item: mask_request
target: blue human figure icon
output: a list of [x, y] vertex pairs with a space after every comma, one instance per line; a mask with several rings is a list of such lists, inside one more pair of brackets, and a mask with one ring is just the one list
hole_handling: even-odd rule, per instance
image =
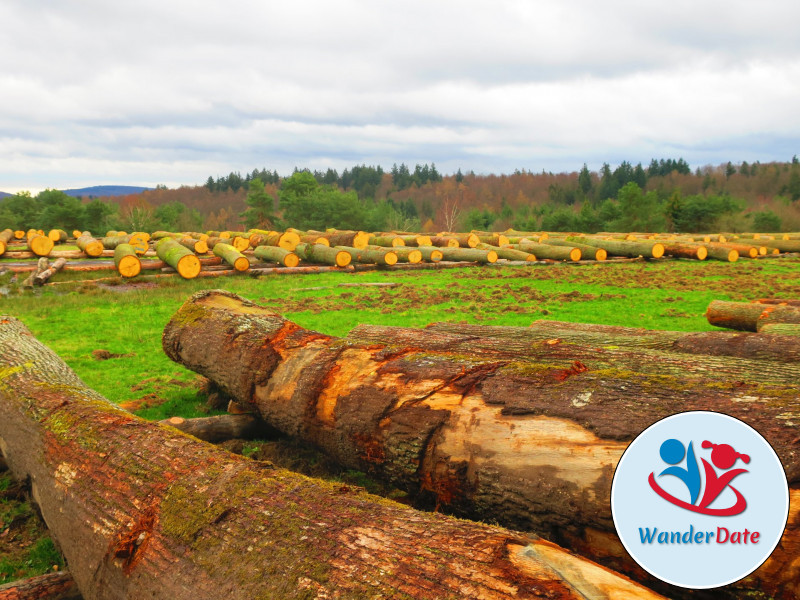
[[[692, 443], [690, 442], [687, 451], [684, 447], [683, 443], [676, 439], [668, 439], [661, 444], [660, 451], [660, 456], [666, 463], [672, 465], [661, 472], [658, 476], [668, 475], [672, 475], [677, 477], [682, 480], [687, 487], [690, 494], [690, 502], [693, 506], [700, 494], [701, 484], [701, 479], [699, 467], [694, 452]], [[686, 456], [686, 468], [677, 466]]]

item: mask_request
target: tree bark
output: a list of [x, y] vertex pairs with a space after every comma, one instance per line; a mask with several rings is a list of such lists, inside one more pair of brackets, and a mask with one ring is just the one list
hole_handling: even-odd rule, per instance
[[417, 247], [395, 246], [391, 248], [391, 250], [385, 247], [367, 245], [366, 250], [380, 250], [384, 252], [390, 251], [395, 254], [399, 262], [403, 262], [412, 264], [416, 264], [422, 262], [422, 253]]
[[587, 244], [575, 243], [561, 239], [549, 238], [544, 242], [546, 245], [557, 246], [564, 246], [572, 248], [578, 248], [581, 252], [581, 256], [586, 260], [603, 261], [607, 259], [608, 254], [606, 250], [595, 246], [591, 246]]
[[769, 325], [786, 324], [800, 324], [800, 307], [784, 305], [761, 305], [764, 310], [758, 318], [756, 325], [759, 332], [764, 327]]
[[160, 240], [156, 245], [156, 251], [159, 258], [168, 265], [175, 269], [183, 278], [189, 279], [197, 277], [201, 270], [201, 263], [197, 256], [190, 250], [180, 245], [173, 238], [165, 237]]
[[424, 261], [429, 262], [438, 262], [442, 260], [443, 256], [441, 249], [437, 247], [430, 245], [417, 246], [417, 248], [421, 253]]
[[528, 261], [535, 261], [536, 257], [534, 254], [509, 248], [496, 247], [485, 243], [481, 243], [476, 246], [476, 249], [495, 252], [498, 258], [507, 260]]
[[757, 247], [746, 244], [737, 244], [726, 242], [727, 243], [710, 242], [706, 244], [710, 251], [713, 248], [730, 251], [731, 250], [735, 250], [738, 254], [739, 257], [748, 258], [755, 258], [759, 255], [759, 251]]
[[635, 241], [613, 240], [604, 240], [593, 237], [573, 236], [567, 236], [565, 241], [580, 243], [592, 246], [606, 250], [609, 255], [633, 258], [641, 256], [645, 258], [660, 258], [664, 253], [664, 244], [650, 240]]
[[254, 256], [262, 261], [269, 262], [276, 262], [286, 267], [297, 267], [299, 263], [299, 257], [293, 252], [277, 246], [263, 245], [265, 246], [259, 246], [254, 249]]
[[0, 600], [81, 600], [81, 595], [76, 583], [69, 572], [61, 571], [0, 585]]
[[122, 277], [128, 278], [137, 276], [141, 271], [142, 267], [141, 262], [134, 248], [129, 244], [119, 244], [114, 251], [114, 264], [117, 270]]
[[351, 256], [348, 252], [319, 244], [312, 245], [301, 243], [295, 248], [295, 252], [301, 259], [310, 263], [319, 263], [342, 267], [348, 266], [352, 260]]
[[658, 331], [638, 328], [541, 320], [537, 320], [528, 327], [504, 327], [442, 322], [429, 325], [425, 330], [505, 339], [518, 340], [523, 343], [549, 342], [579, 344], [603, 348], [614, 347], [635, 349], [645, 348], [695, 354], [702, 354], [794, 363], [800, 360], [800, 345], [798, 341], [760, 333], [736, 333], [731, 331], [691, 332]]
[[56, 355], [36, 341], [19, 321], [8, 316], [0, 320], [0, 363], [4, 379], [0, 392], [0, 437], [11, 468], [18, 477], [31, 477], [34, 496], [56, 541], [60, 544], [73, 576], [85, 599], [162, 598], [173, 600], [334, 597], [481, 598], [564, 598], [657, 597], [646, 589], [536, 537], [416, 511], [336, 483], [320, 482], [231, 454], [166, 427], [144, 421], [116, 407], [84, 385]]
[[443, 235], [439, 235], [431, 237], [431, 246], [440, 248], [449, 247], [459, 247], [460, 245], [458, 240], [455, 236]]
[[773, 335], [794, 336], [800, 337], [800, 324], [788, 323], [776, 323], [772, 324], [768, 323], [760, 327], [759, 332], [761, 333]]
[[[379, 475], [395, 485], [456, 514], [495, 520], [511, 526], [544, 533], [554, 540], [568, 542], [598, 556], [610, 552], [623, 568], [636, 572], [618, 544], [613, 552], [607, 547], [614, 539], [609, 507], [610, 485], [614, 467], [628, 442], [656, 420], [683, 410], [718, 410], [744, 418], [771, 441], [793, 481], [800, 480], [800, 454], [794, 421], [800, 421], [800, 398], [795, 387], [765, 386], [726, 387], [699, 377], [687, 383], [684, 377], [597, 369], [577, 361], [553, 363], [443, 352], [401, 344], [388, 345], [336, 339], [303, 329], [265, 309], [226, 292], [198, 292], [178, 312], [164, 330], [164, 349], [170, 357], [209, 378], [233, 398], [254, 405], [271, 426], [317, 445], [342, 464]], [[795, 537], [786, 540], [787, 547], [798, 548]], [[607, 536], [600, 548], [590, 540]], [[784, 578], [775, 584], [781, 589], [789, 583]], [[229, 342], [232, 331], [237, 332], [235, 345]]]
[[226, 243], [218, 243], [213, 248], [214, 255], [221, 258], [229, 265], [239, 272], [246, 271], [250, 268], [250, 264], [249, 259], [242, 254], [236, 247]]
[[523, 240], [518, 244], [513, 244], [508, 247], [515, 249], [532, 253], [539, 259], [578, 261], [581, 259], [582, 253], [579, 249], [573, 246], [564, 247], [560, 246], [555, 246], [542, 243], [535, 243]]
[[664, 245], [665, 252], [668, 256], [698, 260], [705, 260], [708, 256], [708, 249], [704, 246], [700, 244], [695, 244], [683, 242], [665, 242]]
[[345, 252], [349, 254], [353, 262], [361, 264], [375, 264], [385, 266], [390, 266], [398, 263], [398, 256], [394, 251], [383, 248], [376, 250], [371, 250], [367, 248], [359, 249], [343, 246], [335, 246], [334, 249]]
[[34, 286], [35, 278], [49, 268], [49, 259], [46, 257], [42, 257], [38, 259], [37, 264], [35, 270], [32, 270], [30, 274], [22, 283], [22, 287], [27, 288], [31, 288]]
[[47, 282], [53, 275], [63, 269], [66, 264], [66, 259], [62, 258], [58, 258], [53, 264], [35, 275], [33, 281], [34, 285], [40, 286]]
[[493, 250], [486, 250], [469, 247], [441, 247], [440, 250], [444, 261], [463, 261], [483, 263], [493, 263], [497, 261], [499, 255]]
[[76, 240], [76, 244], [80, 250], [90, 257], [100, 257], [103, 253], [104, 247], [102, 242], [87, 234], [88, 232], [82, 235]]
[[261, 418], [251, 414], [227, 414], [215, 416], [187, 419], [180, 417], [174, 417], [160, 421], [163, 425], [168, 425], [204, 441], [212, 443], [217, 443], [233, 439], [254, 439], [269, 433], [272, 429], [267, 427]]
[[387, 248], [402, 247], [406, 245], [402, 237], [394, 235], [371, 235], [368, 241], [368, 245]]

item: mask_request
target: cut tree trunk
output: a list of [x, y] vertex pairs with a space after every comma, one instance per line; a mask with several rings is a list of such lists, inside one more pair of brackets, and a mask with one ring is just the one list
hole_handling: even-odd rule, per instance
[[330, 247], [343, 246], [361, 249], [368, 245], [371, 234], [361, 231], [344, 231], [330, 230], [323, 235], [328, 239]]
[[391, 248], [405, 246], [405, 243], [402, 237], [394, 235], [374, 235], [369, 238], [368, 245]]
[[36, 269], [32, 271], [28, 277], [22, 282], [22, 287], [28, 288], [32, 288], [34, 285], [35, 278], [40, 274], [49, 268], [49, 259], [46, 257], [41, 257], [37, 262]]
[[557, 246], [564, 246], [574, 248], [578, 248], [581, 252], [582, 259], [589, 260], [602, 261], [606, 260], [608, 254], [605, 249], [585, 244], [577, 243], [551, 237], [544, 242], [546, 245]]
[[759, 305], [763, 307], [763, 311], [759, 317], [756, 326], [758, 331], [761, 331], [763, 327], [771, 325], [784, 324], [800, 324], [800, 307], [784, 305]]
[[430, 325], [425, 330], [469, 335], [481, 338], [492, 337], [530, 344], [543, 342], [585, 345], [603, 349], [613, 348], [650, 349], [695, 354], [702, 354], [791, 363], [800, 361], [800, 342], [761, 333], [736, 333], [731, 331], [691, 332], [658, 331], [638, 328], [541, 320], [537, 320], [528, 327], [491, 326], [441, 322]]
[[36, 234], [28, 237], [27, 243], [27, 247], [31, 252], [37, 256], [48, 256], [53, 249], [54, 245], [53, 241], [49, 237], [42, 235]]
[[755, 258], [759, 255], [759, 251], [757, 247], [744, 244], [720, 243], [710, 242], [706, 244], [709, 249], [714, 248], [724, 250], [733, 250], [737, 251], [739, 257], [746, 258]]
[[163, 425], [168, 425], [204, 441], [212, 443], [224, 442], [233, 439], [254, 439], [269, 434], [271, 430], [260, 417], [252, 414], [228, 414], [215, 416], [187, 419], [180, 417], [174, 417], [160, 421]]
[[318, 263], [331, 265], [339, 267], [344, 267], [350, 264], [352, 257], [348, 252], [319, 244], [310, 245], [312, 244], [299, 243], [295, 249], [295, 253], [303, 260], [310, 263]]
[[533, 341], [528, 328], [514, 328], [501, 337], [491, 335], [481, 336], [469, 328], [458, 331], [438, 331], [433, 328], [424, 329], [368, 325], [359, 325], [346, 336], [353, 343], [373, 343], [418, 348], [457, 355], [474, 355], [513, 360], [530, 360], [540, 364], [557, 365], [569, 370], [578, 360], [589, 372], [607, 371], [615, 377], [658, 376], [684, 379], [686, 384], [696, 381], [699, 386], [710, 385], [713, 381], [732, 390], [742, 391], [743, 383], [765, 385], [773, 388], [774, 393], [791, 395], [800, 379], [800, 364], [795, 361], [779, 361], [693, 353], [609, 344], [599, 347], [589, 342], [569, 342], [556, 338]]
[[439, 249], [445, 261], [463, 261], [483, 263], [484, 264], [497, 262], [498, 254], [493, 250], [486, 250], [469, 247], [443, 247]]
[[496, 247], [485, 243], [481, 243], [476, 246], [476, 249], [495, 252], [498, 258], [507, 260], [526, 261], [535, 261], [536, 257], [534, 254], [509, 248]]
[[84, 232], [81, 236], [76, 239], [76, 244], [80, 250], [90, 257], [97, 257], [102, 256], [104, 248], [102, 242], [89, 235], [88, 232]]
[[[392, 247], [391, 252], [395, 254], [399, 262], [403, 262], [412, 264], [416, 264], [422, 262], [422, 253], [418, 248], [402, 246]], [[373, 246], [367, 245], [366, 250], [381, 250], [385, 252], [388, 251], [388, 248], [379, 246]]]
[[387, 251], [386, 249], [372, 250], [366, 248], [362, 249], [358, 249], [344, 246], [334, 246], [335, 250], [346, 252], [350, 255], [352, 261], [361, 264], [375, 264], [385, 266], [390, 266], [396, 264], [398, 260], [397, 254], [393, 251]]
[[[207, 242], [204, 240], [195, 239], [190, 237], [185, 237], [181, 236], [176, 239], [180, 244], [197, 254], [205, 254], [209, 252], [209, 248]], [[249, 247], [249, 241], [248, 244]]]
[[293, 252], [277, 246], [263, 245], [265, 246], [259, 246], [254, 249], [254, 256], [262, 261], [269, 262], [276, 262], [286, 267], [296, 267], [299, 263], [299, 257]]
[[0, 585], [0, 600], [80, 600], [82, 596], [76, 583], [69, 572], [61, 571]]
[[[62, 549], [78, 587], [86, 599], [162, 598], [172, 600], [335, 597], [478, 598], [643, 598], [656, 596], [646, 589], [536, 537], [489, 526], [419, 512], [336, 483], [318, 481], [231, 454], [170, 428], [150, 423], [119, 409], [85, 385], [54, 353], [38, 342], [17, 319], [6, 317], [0, 320], [0, 367], [4, 375], [0, 395], [0, 438], [11, 469], [18, 477], [32, 479], [33, 494], [53, 536]], [[276, 358], [267, 348], [267, 363]]]
[[55, 243], [53, 244], [64, 243], [68, 239], [68, 235], [64, 230], [58, 229], [53, 229], [48, 232], [48, 237]]
[[699, 260], [705, 260], [708, 256], [708, 250], [705, 246], [698, 244], [671, 242], [664, 243], [665, 254], [673, 257], [684, 258]]
[[[775, 447], [792, 482], [800, 479], [800, 453], [794, 421], [800, 420], [800, 393], [777, 386], [748, 386], [738, 392], [699, 377], [687, 384], [686, 378], [590, 368], [566, 354], [563, 362], [551, 363], [439, 352], [406, 346], [361, 343], [333, 338], [303, 329], [268, 310], [223, 291], [197, 293], [176, 314], [165, 329], [163, 343], [168, 356], [211, 379], [233, 399], [254, 405], [271, 426], [315, 444], [343, 465], [372, 473], [455, 514], [494, 520], [513, 526], [543, 533], [598, 556], [611, 552], [614, 561], [630, 572], [637, 572], [614, 537], [609, 505], [611, 476], [627, 443], [653, 422], [682, 410], [717, 410], [740, 417], [758, 429]], [[768, 581], [755, 575], [744, 585], [773, 590], [796, 589], [799, 581], [788, 572]], [[797, 557], [799, 530], [783, 541], [788, 553], [772, 555], [782, 569]], [[229, 344], [231, 332], [236, 332], [236, 344]]]
[[582, 254], [581, 250], [573, 246], [556, 246], [523, 240], [518, 244], [512, 244], [508, 246], [514, 249], [532, 253], [539, 259], [575, 261], [580, 261]]
[[417, 248], [421, 253], [424, 261], [429, 262], [438, 262], [442, 260], [443, 256], [441, 249], [430, 245], [424, 245]]
[[142, 267], [141, 262], [134, 248], [129, 244], [119, 244], [114, 251], [114, 264], [117, 270], [122, 277], [129, 278], [137, 276], [141, 271]]
[[707, 258], [727, 262], [737, 262], [739, 258], [739, 253], [737, 250], [723, 247], [710, 246], [706, 246], [707, 252]]
[[249, 259], [245, 256], [235, 247], [229, 244], [219, 243], [214, 246], [213, 251], [214, 255], [221, 258], [235, 270], [240, 272], [247, 271], [250, 267]]
[[182, 246], [173, 239], [168, 237], [164, 237], [156, 245], [156, 251], [159, 258], [168, 265], [175, 269], [183, 278], [190, 279], [197, 277], [202, 268], [201, 263], [197, 256], [190, 250]]
[[773, 335], [794, 336], [800, 337], [800, 324], [786, 323], [775, 323], [773, 324], [767, 324], [763, 325], [759, 328], [759, 332], [761, 333]]
[[63, 269], [66, 264], [66, 259], [62, 258], [58, 258], [52, 265], [35, 275], [33, 281], [34, 285], [40, 286], [47, 282], [53, 275]]
[[754, 301], [763, 304], [767, 304], [774, 305], [772, 304], [792, 306], [800, 308], [800, 300], [794, 299], [779, 299], [763, 298]]
[[766, 305], [755, 302], [735, 302], [715, 300], [709, 304], [706, 313], [706, 317], [709, 323], [714, 326], [743, 331], [758, 332], [759, 324], [774, 323], [795, 323], [800, 322], [800, 309], [792, 307], [785, 307], [778, 305]]
[[665, 248], [663, 244], [650, 240], [632, 241], [605, 240], [592, 237], [574, 236], [567, 236], [566, 241], [586, 244], [592, 246], [606, 250], [609, 255], [636, 258], [640, 256], [647, 258], [659, 258], [664, 255]]
[[441, 248], [448, 247], [459, 247], [459, 242], [457, 238], [453, 236], [444, 236], [440, 235], [431, 237], [431, 245], [435, 247]]
[[399, 235], [404, 242], [406, 246], [411, 246], [415, 247], [424, 246], [431, 246], [432, 242], [431, 237], [426, 235]]

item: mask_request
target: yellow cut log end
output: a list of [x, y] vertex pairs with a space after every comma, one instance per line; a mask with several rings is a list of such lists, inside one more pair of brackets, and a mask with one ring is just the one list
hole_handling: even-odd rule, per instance
[[232, 244], [238, 251], [243, 252], [250, 247], [250, 243], [249, 238], [244, 237], [240, 236], [237, 236], [233, 238]]
[[123, 256], [120, 260], [118, 271], [122, 277], [128, 278], [137, 276], [141, 270], [141, 264], [138, 258], [134, 256]]
[[250, 263], [247, 258], [242, 256], [237, 258], [234, 262], [234, 269], [240, 272], [247, 271], [250, 267]]
[[384, 261], [385, 261], [387, 265], [395, 265], [398, 261], [398, 257], [396, 253], [390, 251], [384, 254]]
[[194, 247], [194, 251], [199, 254], [205, 254], [209, 252], [209, 249], [206, 241], [201, 239], [196, 242]]
[[696, 255], [698, 260], [704, 260], [706, 259], [708, 255], [708, 251], [706, 247], [702, 246], [698, 248], [697, 249]]
[[14, 235], [15, 239], [24, 239], [26, 235], [25, 231], [19, 230], [15, 230]]
[[363, 231], [358, 231], [354, 237], [353, 242], [353, 247], [357, 249], [364, 249], [368, 245], [371, 234]]
[[447, 247], [455, 247], [455, 248], [459, 247], [458, 239], [454, 238], [449, 238], [447, 242]]
[[431, 252], [431, 261], [433, 262], [437, 262], [442, 260], [443, 258], [443, 253], [439, 250], [434, 250], [432, 251]]
[[336, 255], [335, 259], [336, 265], [340, 267], [344, 267], [349, 265], [352, 259], [350, 253], [343, 251], [339, 251]]
[[5, 242], [1, 241], [0, 242], [0, 255], [4, 254], [6, 250], [6, 246]]
[[297, 246], [300, 242], [300, 236], [296, 233], [292, 231], [287, 231], [281, 235], [278, 242], [278, 246], [287, 250], [293, 252]]
[[37, 234], [29, 239], [28, 246], [31, 251], [38, 256], [48, 256], [54, 247], [53, 241], [47, 236]]
[[392, 247], [398, 247], [405, 246], [405, 242], [402, 238], [398, 237], [394, 237], [392, 240]]
[[607, 253], [606, 249], [598, 248], [596, 253], [595, 254], [595, 260], [598, 261], [605, 261], [607, 258]]
[[498, 256], [496, 251], [492, 250], [489, 250], [487, 254], [487, 259], [489, 263], [494, 263], [498, 260]]
[[416, 264], [422, 261], [422, 252], [418, 250], [414, 250], [410, 252], [409, 251], [407, 259], [410, 264]]
[[330, 247], [330, 242], [327, 238], [323, 237], [319, 237], [314, 240], [314, 243], [319, 244]]
[[201, 272], [201, 265], [200, 261], [196, 255], [192, 254], [181, 257], [177, 265], [177, 271], [184, 279], [193, 279]]
[[731, 250], [729, 253], [728, 257], [728, 261], [730, 262], [734, 262], [738, 261], [739, 255], [739, 254], [737, 250]]
[[104, 247], [101, 241], [96, 240], [86, 245], [85, 250], [85, 254], [91, 257], [98, 257], [102, 255], [104, 250]]
[[430, 236], [426, 235], [419, 235], [421, 236], [417, 236], [416, 241], [418, 246], [430, 246], [432, 245], [432, 241]]
[[294, 267], [298, 266], [299, 262], [299, 258], [295, 253], [290, 253], [285, 256], [283, 260], [283, 265], [287, 267]]
[[73, 230], [72, 235], [75, 238], [82, 237], [80, 236], [84, 233], [82, 231], [78, 230]]
[[663, 244], [659, 243], [655, 243], [652, 249], [652, 254], [654, 258], [659, 258], [663, 256], [665, 252], [665, 248]]
[[570, 256], [570, 260], [576, 262], [580, 260], [582, 255], [582, 253], [580, 249], [576, 248], [571, 248], [569, 256]]

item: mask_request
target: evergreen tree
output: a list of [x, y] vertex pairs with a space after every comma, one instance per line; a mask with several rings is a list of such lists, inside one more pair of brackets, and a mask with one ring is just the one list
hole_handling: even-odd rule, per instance
[[241, 215], [247, 228], [268, 228], [273, 226], [275, 220], [274, 213], [274, 200], [265, 190], [265, 183], [259, 178], [255, 178], [250, 181], [247, 196], [245, 200], [248, 207]]

